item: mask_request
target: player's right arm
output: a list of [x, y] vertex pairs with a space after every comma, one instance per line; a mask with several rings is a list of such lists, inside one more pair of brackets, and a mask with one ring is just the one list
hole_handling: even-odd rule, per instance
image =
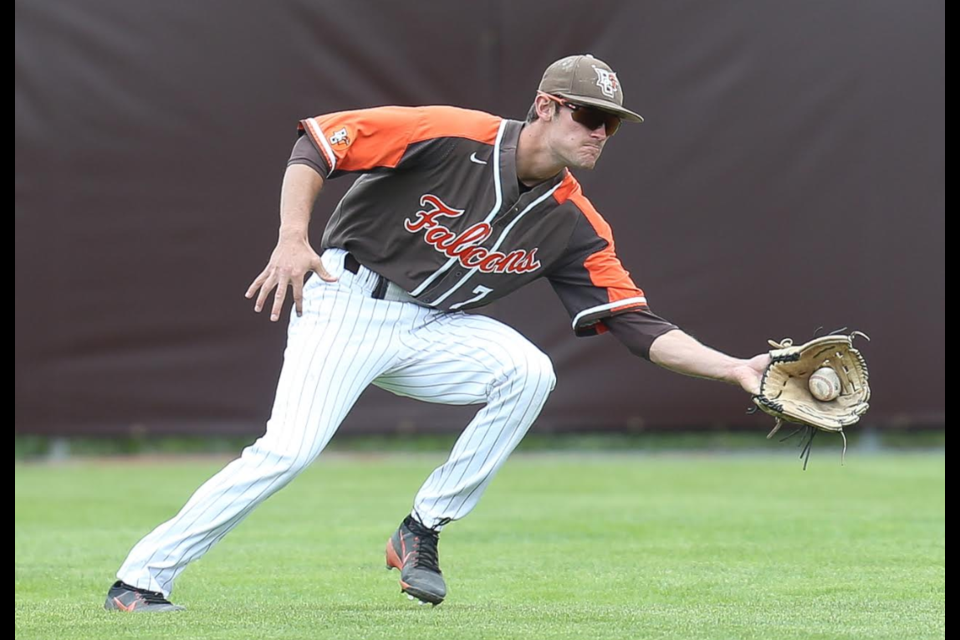
[[258, 293], [254, 311], [260, 313], [271, 291], [276, 288], [270, 317], [271, 321], [278, 321], [284, 302], [288, 286], [292, 286], [295, 306], [298, 315], [302, 315], [302, 292], [305, 275], [313, 270], [325, 281], [336, 281], [324, 268], [319, 256], [309, 244], [308, 229], [312, 210], [324, 181], [316, 170], [305, 164], [290, 164], [285, 172], [281, 194], [280, 212], [281, 220], [278, 241], [267, 266], [251, 284], [245, 295], [249, 299]]

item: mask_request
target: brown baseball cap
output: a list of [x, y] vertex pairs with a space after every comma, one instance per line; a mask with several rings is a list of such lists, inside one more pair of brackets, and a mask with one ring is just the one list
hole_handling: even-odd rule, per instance
[[553, 63], [546, 69], [538, 89], [541, 92], [565, 98], [575, 103], [591, 106], [614, 113], [627, 121], [642, 122], [643, 118], [638, 114], [623, 107], [623, 94], [620, 82], [615, 72], [606, 63], [588, 54], [565, 57]]

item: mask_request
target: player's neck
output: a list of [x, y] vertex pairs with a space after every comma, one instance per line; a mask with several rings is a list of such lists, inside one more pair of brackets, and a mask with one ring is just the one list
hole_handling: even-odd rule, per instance
[[521, 183], [531, 187], [554, 177], [565, 169], [565, 164], [558, 160], [544, 142], [538, 122], [523, 127], [519, 137], [516, 155], [517, 176]]

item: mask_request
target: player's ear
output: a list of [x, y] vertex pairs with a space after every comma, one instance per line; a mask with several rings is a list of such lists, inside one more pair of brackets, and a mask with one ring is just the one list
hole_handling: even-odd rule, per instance
[[556, 103], [548, 97], [539, 93], [535, 99], [534, 107], [536, 111], [538, 118], [547, 122], [551, 122], [556, 112]]

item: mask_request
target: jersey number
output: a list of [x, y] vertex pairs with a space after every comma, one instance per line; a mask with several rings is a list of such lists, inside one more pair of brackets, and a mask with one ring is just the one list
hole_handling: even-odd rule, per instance
[[472, 298], [450, 306], [450, 310], [455, 310], [465, 305], [478, 301], [493, 291], [493, 289], [480, 285], [479, 285], [472, 291], [477, 295]]

